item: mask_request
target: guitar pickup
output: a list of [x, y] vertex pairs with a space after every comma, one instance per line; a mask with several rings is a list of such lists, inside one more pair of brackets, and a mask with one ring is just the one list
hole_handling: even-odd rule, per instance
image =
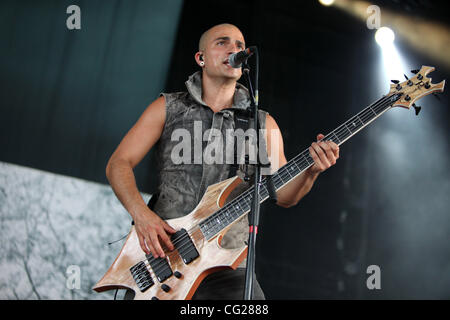
[[166, 258], [157, 258], [155, 259], [151, 253], [146, 255], [148, 261], [159, 282], [163, 282], [173, 274], [172, 270]]
[[191, 238], [185, 229], [181, 229], [171, 236], [171, 240], [173, 244], [178, 251], [184, 263], [188, 264], [197, 258], [199, 254]]
[[130, 271], [137, 285], [141, 292], [144, 292], [149, 288], [154, 285], [154, 282], [146, 266], [145, 262], [142, 261], [130, 268]]

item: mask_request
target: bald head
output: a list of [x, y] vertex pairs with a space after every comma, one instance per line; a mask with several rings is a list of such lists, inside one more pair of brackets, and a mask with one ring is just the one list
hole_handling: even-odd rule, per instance
[[210, 38], [211, 34], [212, 34], [216, 31], [225, 28], [234, 28], [238, 30], [240, 32], [239, 28], [231, 24], [226, 23], [222, 23], [224, 24], [221, 24], [214, 26], [203, 33], [200, 38], [199, 43], [199, 51], [204, 51], [207, 43]]

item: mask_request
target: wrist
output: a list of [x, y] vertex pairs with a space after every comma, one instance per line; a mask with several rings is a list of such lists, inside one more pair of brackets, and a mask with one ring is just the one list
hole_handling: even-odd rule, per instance
[[133, 219], [133, 220], [137, 220], [145, 214], [148, 213], [149, 209], [146, 204], [137, 203], [131, 208], [129, 212]]
[[314, 166], [312, 166], [308, 168], [305, 172], [309, 177], [315, 180], [319, 175], [320, 173], [320, 171], [316, 169], [314, 169]]

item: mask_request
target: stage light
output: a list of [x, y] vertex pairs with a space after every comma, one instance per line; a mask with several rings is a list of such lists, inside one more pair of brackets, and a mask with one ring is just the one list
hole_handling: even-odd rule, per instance
[[334, 2], [334, 0], [319, 0], [320, 3], [325, 6], [329, 6], [333, 4]]
[[382, 47], [388, 46], [392, 44], [395, 38], [395, 34], [394, 33], [390, 28], [386, 27], [381, 27], [376, 31], [375, 35], [375, 39], [378, 44]]

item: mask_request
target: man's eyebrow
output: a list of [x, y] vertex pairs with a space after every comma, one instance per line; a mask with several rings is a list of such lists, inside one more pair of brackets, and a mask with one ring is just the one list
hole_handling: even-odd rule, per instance
[[221, 40], [225, 40], [229, 41], [231, 39], [228, 37], [225, 36], [217, 38], [213, 41]]
[[[228, 41], [230, 40], [230, 37], [226, 36], [222, 36], [224, 37], [219, 37], [214, 40], [214, 42], [219, 40], [223, 40]], [[236, 41], [237, 43], [242, 45], [245, 46], [245, 43], [241, 41], [237, 40]]]

